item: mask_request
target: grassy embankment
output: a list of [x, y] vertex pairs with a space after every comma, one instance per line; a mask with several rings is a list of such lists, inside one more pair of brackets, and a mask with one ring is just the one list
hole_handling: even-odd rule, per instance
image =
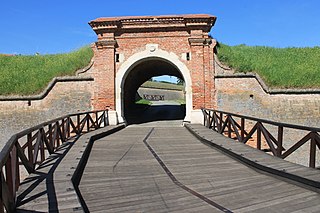
[[[275, 88], [320, 88], [320, 47], [306, 48], [277, 48], [258, 46], [244, 46], [246, 45], [231, 46], [220, 44], [218, 51], [218, 56], [221, 61], [240, 72], [256, 72], [261, 76], [268, 86]], [[54, 77], [59, 76], [74, 75], [75, 71], [86, 66], [94, 55], [89, 47], [85, 47], [71, 53], [63, 54], [32, 56], [0, 56], [0, 95], [30, 95], [40, 93]], [[162, 83], [158, 83], [148, 82], [143, 85], [151, 88], [174, 89], [183, 89], [181, 85]]]
[[0, 95], [30, 95], [40, 93], [54, 77], [61, 76], [73, 76], [77, 70], [83, 68], [88, 65], [93, 55], [91, 48], [87, 46], [70, 53], [62, 54], [43, 55], [31, 56], [0, 56]]
[[232, 46], [221, 44], [218, 48], [218, 56], [220, 61], [234, 69], [238, 72], [254, 72], [258, 73], [268, 86], [274, 88], [320, 88], [320, 47], [306, 48], [276, 48], [260, 46], [248, 46], [244, 45]]

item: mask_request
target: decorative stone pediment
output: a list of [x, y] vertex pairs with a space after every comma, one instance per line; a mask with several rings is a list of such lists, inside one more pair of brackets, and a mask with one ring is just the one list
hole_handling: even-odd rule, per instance
[[164, 28], [168, 29], [171, 28], [194, 29], [201, 29], [204, 31], [209, 32], [211, 28], [214, 24], [216, 20], [216, 17], [210, 15], [202, 14], [196, 15], [182, 15], [160, 16], [142, 16], [128, 17], [106, 18], [99, 18], [89, 22], [89, 24], [97, 34], [105, 32], [115, 32], [120, 30], [137, 29], [155, 29]]

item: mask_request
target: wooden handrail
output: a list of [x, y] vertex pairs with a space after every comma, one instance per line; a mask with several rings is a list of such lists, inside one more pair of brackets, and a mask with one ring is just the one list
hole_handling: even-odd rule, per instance
[[[202, 110], [204, 117], [204, 124], [206, 127], [239, 141], [239, 142], [246, 143], [251, 139], [254, 134], [256, 134], [256, 148], [262, 150], [262, 139], [264, 139], [269, 149], [265, 151], [270, 151], [273, 155], [284, 159], [293, 153], [303, 145], [308, 142], [310, 142], [309, 162], [309, 167], [315, 168], [316, 164], [316, 148], [320, 149], [320, 128], [310, 127], [299, 125], [290, 124], [278, 122], [246, 116], [236, 114], [212, 109], [207, 109], [203, 108]], [[307, 134], [301, 139], [291, 146], [286, 148], [284, 146], [284, 132], [286, 129], [290, 129], [307, 131]], [[271, 130], [266, 127], [267, 124], [276, 128], [276, 135], [271, 134]], [[251, 121], [251, 126], [246, 125], [246, 121]], [[236, 121], [236, 118], [241, 121]]]
[[108, 125], [108, 110], [100, 110], [96, 111], [83, 112], [60, 117], [40, 124], [13, 135], [4, 146], [0, 153], [0, 213], [5, 212], [15, 212], [16, 192], [17, 191], [22, 179], [20, 165], [29, 173], [34, 172], [35, 168], [45, 160], [47, 156], [53, 153], [60, 145], [73, 137], [76, 137], [82, 134]]

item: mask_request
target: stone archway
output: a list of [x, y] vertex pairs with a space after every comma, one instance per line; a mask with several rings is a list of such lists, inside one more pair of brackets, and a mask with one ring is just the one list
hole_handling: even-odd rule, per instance
[[[155, 43], [154, 45], [147, 45], [145, 51], [137, 53], [126, 60], [119, 69], [116, 75], [116, 82], [115, 87], [116, 91], [116, 111], [118, 116], [119, 122], [123, 122], [124, 114], [124, 84], [126, 80], [129, 73], [137, 66], [142, 63], [150, 61], [162, 61], [168, 64], [178, 71], [180, 75], [184, 79], [185, 83], [186, 101], [186, 115], [183, 121], [190, 121], [191, 117], [192, 105], [192, 84], [190, 72], [186, 66], [179, 59], [175, 54], [167, 52], [157, 48], [158, 47]], [[169, 74], [178, 75], [173, 73], [164, 73], [162, 74]], [[149, 79], [147, 77], [145, 80]]]
[[184, 79], [186, 84], [186, 114], [185, 121], [189, 121], [193, 123], [201, 123], [203, 119], [201, 108], [211, 108], [215, 105], [214, 84], [214, 53], [213, 49], [216, 43], [209, 34], [210, 30], [215, 23], [216, 17], [204, 14], [198, 14], [194, 15], [147, 16], [135, 17], [121, 17], [99, 18], [89, 23], [97, 35], [98, 39], [92, 47], [94, 51], [94, 65], [91, 73], [94, 78], [92, 96], [91, 101], [93, 109], [103, 109], [108, 108], [110, 116], [110, 123], [115, 124], [123, 121], [123, 87], [124, 81], [129, 73], [138, 65], [147, 61], [157, 60], [165, 62], [178, 71]]

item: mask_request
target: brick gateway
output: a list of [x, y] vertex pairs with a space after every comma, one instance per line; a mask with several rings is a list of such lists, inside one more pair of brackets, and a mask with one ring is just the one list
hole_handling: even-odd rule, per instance
[[197, 15], [165, 16], [124, 17], [108, 18], [99, 18], [88, 23], [97, 35], [97, 41], [93, 47], [94, 53], [94, 65], [92, 73], [95, 80], [93, 90], [92, 105], [94, 109], [103, 109], [107, 107], [111, 110], [110, 118], [112, 123], [123, 122], [125, 115], [125, 109], [130, 107], [134, 101], [135, 94], [140, 85], [152, 77], [162, 75], [171, 75], [184, 79], [185, 83], [186, 99], [186, 112], [185, 121], [189, 121], [194, 123], [202, 121], [201, 107], [213, 108], [215, 104], [214, 91], [214, 53], [213, 49], [216, 43], [208, 34], [215, 22], [216, 17], [208, 15]]

